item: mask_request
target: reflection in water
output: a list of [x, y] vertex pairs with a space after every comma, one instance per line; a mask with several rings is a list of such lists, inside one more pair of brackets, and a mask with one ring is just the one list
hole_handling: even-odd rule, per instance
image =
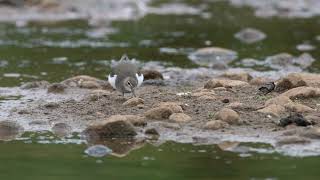
[[134, 150], [139, 149], [142, 147], [146, 144], [146, 141], [144, 139], [128, 138], [105, 138], [107, 139], [96, 141], [89, 141], [89, 144], [99, 144], [104, 145], [113, 150], [111, 154], [117, 157], [123, 157], [127, 156], [130, 152]]

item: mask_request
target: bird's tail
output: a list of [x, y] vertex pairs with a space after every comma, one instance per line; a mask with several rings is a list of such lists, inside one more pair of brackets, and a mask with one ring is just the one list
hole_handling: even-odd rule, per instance
[[120, 60], [121, 61], [130, 61], [130, 60], [126, 54], [122, 55], [122, 56]]

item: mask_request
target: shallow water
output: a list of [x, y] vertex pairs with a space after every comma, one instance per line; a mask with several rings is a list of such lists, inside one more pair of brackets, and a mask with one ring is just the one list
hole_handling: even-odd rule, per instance
[[[308, 52], [316, 59], [320, 59], [320, 41], [315, 39], [319, 34], [320, 17], [301, 19], [271, 18], [267, 19], [255, 17], [252, 9], [247, 7], [235, 8], [224, 2], [204, 2], [197, 6], [196, 1], [179, 1], [201, 10], [195, 14], [171, 15], [149, 14], [137, 20], [117, 21], [109, 22], [99, 26], [90, 26], [86, 21], [80, 20], [61, 22], [32, 22], [20, 27], [10, 23], [0, 23], [0, 86], [5, 87], [18, 86], [22, 83], [37, 80], [60, 81], [74, 75], [85, 74], [103, 79], [110, 69], [112, 60], [117, 60], [125, 53], [141, 62], [156, 61], [161, 62], [165, 66], [177, 66], [183, 68], [194, 68], [199, 67], [187, 58], [188, 54], [199, 48], [213, 46], [221, 47], [237, 51], [239, 56], [236, 62], [244, 58], [254, 58], [262, 61], [268, 56], [283, 52], [298, 55], [304, 53], [297, 50], [296, 46], [303, 43], [313, 45], [316, 49]], [[41, 143], [25, 141], [15, 141], [7, 142], [1, 141], [0, 146], [0, 179], [47, 179], [129, 179], [198, 179], [248, 179], [252, 180], [261, 179], [273, 180], [278, 179], [318, 179], [319, 174], [317, 166], [319, 161], [319, 157], [308, 157], [302, 158], [288, 157], [275, 153], [267, 154], [254, 152], [245, 154], [231, 152], [220, 150], [216, 145], [204, 146], [197, 146], [190, 144], [167, 143], [157, 147], [148, 145], [133, 151], [127, 156], [121, 158], [112, 156], [99, 159], [88, 157], [83, 153], [87, 145], [74, 143], [69, 144]], [[245, 44], [234, 38], [234, 34], [247, 27], [256, 28], [264, 32], [268, 37], [264, 40], [250, 45]], [[316, 60], [308, 71], [320, 72], [320, 62]], [[0, 106], [3, 101], [9, 101], [21, 98], [16, 96], [0, 98]], [[156, 1], [153, 6], [160, 6], [169, 1]], [[242, 67], [242, 64], [232, 63], [230, 67]], [[256, 70], [268, 70], [268, 68], [255, 67]]]
[[0, 179], [12, 179], [39, 180], [44, 179], [49, 180], [58, 178], [62, 180], [83, 179], [144, 179], [148, 178], [153, 179], [192, 179], [196, 180], [205, 179], [224, 179], [251, 180], [262, 179], [266, 180], [285, 179], [303, 179], [310, 180], [317, 179], [319, 174], [317, 166], [319, 161], [319, 157], [307, 158], [284, 157], [277, 154], [259, 154], [253, 153], [247, 157], [240, 157], [238, 153], [223, 151], [214, 145], [206, 146], [194, 146], [190, 144], [178, 144], [169, 142], [156, 147], [149, 144], [138, 150], [135, 150], [127, 156], [122, 158], [111, 156], [100, 158], [87, 157], [83, 152], [86, 147], [85, 145], [63, 144], [28, 144], [18, 141], [13, 142], [4, 142], [0, 143], [0, 159], [3, 163], [0, 166]]
[[[71, 21], [54, 23], [36, 22], [30, 23], [23, 27], [17, 27], [12, 24], [0, 23], [0, 31], [0, 64], [2, 77], [0, 82], [0, 86], [15, 86], [23, 82], [42, 79], [52, 81], [58, 81], [77, 74], [86, 74], [104, 78], [109, 70], [112, 59], [117, 60], [125, 53], [131, 57], [143, 62], [152, 61], [158, 61], [163, 62], [165, 66], [177, 66], [185, 68], [192, 68], [198, 66], [187, 58], [187, 54], [198, 48], [213, 46], [221, 47], [238, 51], [238, 60], [245, 58], [254, 58], [260, 60], [278, 53], [285, 52], [295, 55], [303, 54], [295, 48], [300, 44], [305, 43], [315, 46], [315, 50], [308, 52], [316, 59], [320, 57], [319, 42], [316, 38], [319, 34], [319, 17], [304, 19], [271, 18], [267, 19], [255, 17], [251, 8], [235, 8], [224, 2], [207, 3], [195, 6], [201, 6], [201, 13], [193, 15], [169, 15], [149, 14], [137, 20], [115, 21], [97, 26], [89, 26], [86, 21]], [[264, 32], [267, 36], [265, 40], [252, 44], [245, 44], [234, 38], [234, 34], [247, 27], [256, 28]], [[319, 72], [320, 64], [316, 61], [309, 70]], [[160, 1], [154, 5], [159, 6], [164, 3]], [[243, 65], [234, 63], [235, 68]], [[192, 1], [184, 1], [192, 6]], [[257, 67], [257, 71], [266, 69]]]

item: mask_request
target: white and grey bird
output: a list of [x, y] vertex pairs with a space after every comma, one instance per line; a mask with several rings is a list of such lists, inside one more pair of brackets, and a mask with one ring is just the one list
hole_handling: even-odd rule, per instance
[[140, 87], [144, 79], [144, 76], [138, 72], [138, 67], [130, 61], [130, 59], [125, 55], [123, 55], [117, 65], [113, 67], [111, 72], [108, 76], [108, 81], [114, 89], [115, 89], [122, 93], [123, 97], [125, 93], [132, 93], [134, 97], [136, 97], [135, 90], [138, 87]]

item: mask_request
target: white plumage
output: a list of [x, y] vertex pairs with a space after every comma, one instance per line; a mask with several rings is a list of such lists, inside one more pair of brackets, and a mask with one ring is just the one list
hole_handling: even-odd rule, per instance
[[115, 84], [117, 76], [118, 75], [111, 76], [109, 73], [108, 80], [108, 81], [113, 88], [116, 89], [116, 84], [115, 86], [116, 82]]
[[138, 83], [137, 87], [140, 87], [142, 85], [144, 78], [143, 74], [140, 75], [136, 74], [136, 77], [138, 81]]

